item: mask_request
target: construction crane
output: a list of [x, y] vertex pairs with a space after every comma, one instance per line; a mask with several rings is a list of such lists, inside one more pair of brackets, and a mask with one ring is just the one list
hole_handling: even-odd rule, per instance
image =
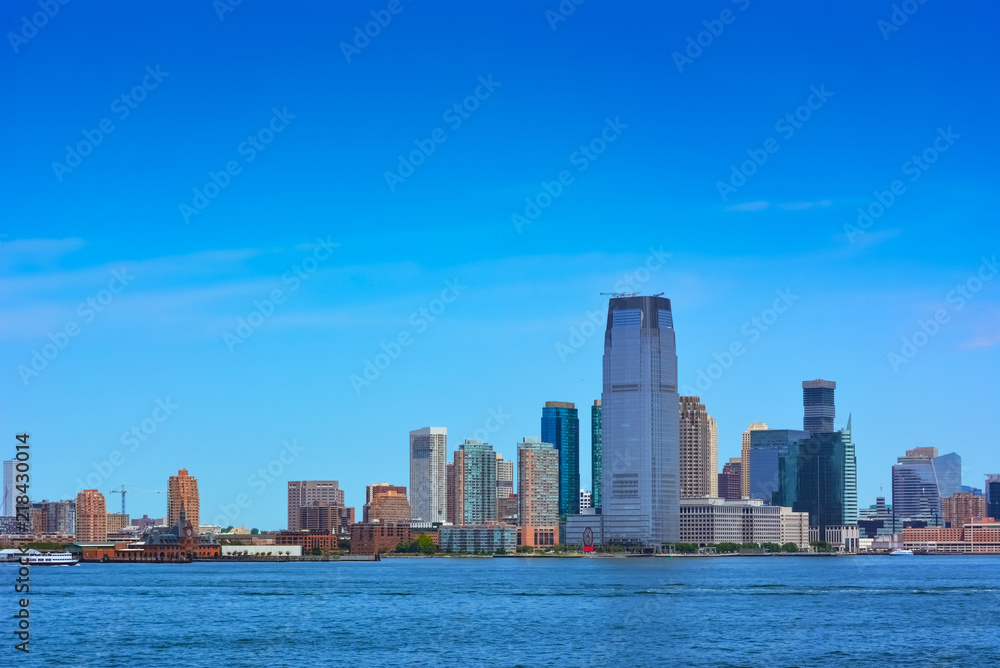
[[[126, 514], [126, 496], [127, 490], [125, 485], [121, 485], [120, 489], [111, 490], [110, 493], [115, 494], [120, 493], [122, 498], [121, 511], [122, 515]], [[150, 490], [142, 488], [132, 487], [131, 491], [139, 493], [154, 493], [158, 494], [162, 493], [162, 490]]]

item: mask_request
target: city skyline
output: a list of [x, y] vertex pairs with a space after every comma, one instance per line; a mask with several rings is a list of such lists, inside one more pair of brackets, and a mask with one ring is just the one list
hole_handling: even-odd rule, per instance
[[[2, 171], [5, 221], [0, 233], [2, 371], [0, 429], [31, 433], [40, 446], [31, 493], [44, 498], [73, 498], [80, 488], [163, 487], [162, 474], [187, 466], [197, 471], [206, 518], [244, 493], [253, 501], [240, 515], [278, 526], [285, 480], [320, 477], [340, 480], [355, 508], [373, 479], [407, 485], [406, 432], [429, 424], [449, 427], [452, 444], [481, 437], [510, 458], [522, 436], [537, 436], [538, 406], [553, 399], [589, 408], [600, 393], [602, 294], [623, 289], [668, 294], [677, 314], [678, 382], [684, 395], [699, 396], [719, 422], [719, 461], [735, 455], [747, 424], [799, 429], [802, 379], [835, 378], [842, 417], [853, 412], [862, 502], [889, 491], [891, 466], [905, 449], [932, 445], [961, 451], [966, 480], [997, 470], [990, 458], [1000, 426], [997, 388], [1000, 235], [994, 223], [997, 131], [989, 103], [996, 48], [980, 15], [921, 5], [920, 13], [887, 36], [876, 27], [891, 8], [859, 3], [838, 8], [731, 3], [736, 21], [681, 72], [675, 59], [717, 14], [697, 5], [640, 5], [639, 16], [612, 6], [584, 5], [553, 28], [541, 8], [507, 7], [489, 16], [502, 30], [458, 26], [452, 7], [411, 5], [349, 63], [340, 49], [373, 8], [312, 4], [305, 20], [243, 2], [220, 22], [210, 5], [61, 11], [22, 46], [7, 50], [12, 98], [0, 116], [13, 131]], [[439, 127], [447, 137], [402, 183], [386, 181]], [[53, 170], [107, 119], [114, 127], [69, 173]], [[16, 32], [38, 3], [4, 7], [5, 26]], [[273, 52], [249, 47], [278, 33], [301, 35]], [[138, 512], [156, 515], [156, 498], [129, 498]], [[925, 48], [944, 34], [957, 36], [943, 53]], [[205, 208], [185, 219], [179, 205], [194, 206], [198, 190]], [[135, 23], [160, 27], [153, 35], [130, 30]], [[121, 45], [116, 50], [90, 49], [90, 40]], [[589, 480], [590, 458], [581, 455], [581, 480]], [[925, 416], [962, 413], [956, 424]]]

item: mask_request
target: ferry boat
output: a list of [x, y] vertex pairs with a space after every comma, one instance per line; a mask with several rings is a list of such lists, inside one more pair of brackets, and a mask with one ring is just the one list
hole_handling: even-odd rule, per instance
[[22, 557], [26, 558], [29, 566], [70, 566], [78, 564], [78, 559], [68, 552], [52, 552], [44, 553], [30, 548], [26, 553], [22, 553], [20, 549], [5, 549], [0, 552], [0, 563], [21, 563]]
[[913, 556], [914, 554], [912, 550], [906, 549], [896, 549], [891, 552], [889, 556]]

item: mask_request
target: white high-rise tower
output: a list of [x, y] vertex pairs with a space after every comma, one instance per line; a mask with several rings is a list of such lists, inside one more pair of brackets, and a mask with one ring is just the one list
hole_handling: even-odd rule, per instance
[[447, 483], [446, 476], [447, 452], [447, 429], [443, 427], [427, 427], [409, 432], [410, 444], [410, 503], [412, 517], [432, 522], [446, 522]]

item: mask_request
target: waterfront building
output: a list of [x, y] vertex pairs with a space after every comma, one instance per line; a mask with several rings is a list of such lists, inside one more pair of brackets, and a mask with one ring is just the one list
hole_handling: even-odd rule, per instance
[[535, 437], [525, 437], [517, 446], [518, 469], [519, 531], [519, 544], [533, 547], [551, 546], [559, 543], [560, 475], [560, 454], [553, 445]]
[[186, 503], [182, 500], [178, 508], [178, 521], [167, 530], [155, 528], [144, 536], [144, 540], [129, 546], [128, 550], [138, 548], [142, 553], [132, 556], [119, 550], [121, 556], [129, 560], [182, 561], [190, 561], [196, 558], [213, 558], [222, 555], [218, 537], [213, 534], [198, 534], [196, 525], [186, 513]]
[[[366, 486], [366, 502], [363, 508], [362, 518], [364, 522], [374, 521], [371, 513], [372, 505], [378, 495], [392, 493], [393, 500], [383, 504], [382, 512], [388, 511], [393, 517], [381, 517], [381, 521], [399, 521], [411, 518], [411, 512], [407, 497], [407, 488], [403, 486], [397, 486], [382, 482]], [[399, 499], [406, 503], [405, 515], [401, 517], [394, 517], [403, 509]]]
[[439, 545], [439, 536], [438, 531], [433, 529], [430, 523], [419, 522], [397, 524], [369, 523], [359, 523], [352, 526], [351, 533], [350, 554], [372, 554], [390, 552], [394, 550], [400, 542], [412, 542], [424, 534], [429, 535], [435, 545]]
[[200, 505], [197, 479], [189, 475], [187, 469], [181, 469], [176, 476], [170, 476], [168, 480], [167, 501], [167, 522], [170, 527], [179, 523], [181, 505], [185, 508], [186, 515], [194, 527], [199, 526]]
[[593, 508], [593, 496], [591, 491], [582, 489], [580, 491], [580, 506], [581, 512], [587, 509]]
[[732, 458], [723, 466], [722, 472], [718, 474], [718, 496], [725, 499], [732, 500], [738, 500], [742, 498], [742, 457]]
[[316, 532], [345, 534], [350, 532], [350, 527], [355, 521], [355, 508], [339, 505], [330, 505], [322, 501], [315, 501], [309, 506], [302, 506], [298, 508], [298, 521], [295, 529], [290, 529], [290, 531], [306, 530]]
[[75, 539], [80, 542], [105, 542], [107, 534], [106, 509], [104, 496], [96, 490], [84, 490], [77, 495], [76, 502], [76, 516]]
[[904, 548], [916, 551], [949, 554], [1000, 554], [1000, 521], [992, 519], [985, 519], [980, 521], [969, 522], [959, 527], [946, 528], [942, 527], [904, 528], [902, 530]]
[[251, 557], [255, 556], [278, 557], [299, 557], [303, 556], [303, 549], [300, 545], [294, 544], [255, 545], [251, 546], [243, 545], [229, 545], [225, 544], [221, 546], [221, 556], [226, 557], [237, 557], [242, 556]]
[[491, 554], [499, 552], [512, 553], [516, 551], [517, 527], [495, 523], [458, 526], [441, 526], [439, 530], [439, 546], [445, 551], [457, 553], [478, 553]]
[[615, 296], [609, 302], [603, 359], [602, 416], [602, 460], [601, 515], [582, 515], [583, 522], [590, 526], [600, 519], [601, 529], [597, 533], [604, 542], [652, 545], [679, 541], [680, 474], [679, 469], [679, 395], [677, 391], [677, 358], [670, 300], [659, 296]]
[[592, 494], [592, 507], [601, 508], [602, 491], [601, 487], [602, 481], [602, 412], [601, 399], [596, 399], [592, 407], [591, 416], [591, 440]]
[[779, 480], [779, 460], [788, 453], [789, 445], [810, 436], [809, 432], [801, 430], [777, 429], [764, 429], [750, 431], [750, 441], [749, 464], [750, 474], [748, 491], [744, 492], [744, 496], [761, 499], [768, 503], [772, 503], [772, 495], [778, 490]]
[[364, 521], [373, 521], [397, 523], [411, 519], [411, 509], [404, 490], [402, 494], [396, 491], [378, 492], [369, 506], [369, 512]]
[[129, 515], [121, 513], [106, 513], [106, 534], [117, 533], [130, 526]]
[[294, 531], [301, 529], [300, 508], [315, 506], [318, 501], [320, 505], [339, 507], [344, 507], [344, 491], [339, 488], [339, 482], [335, 480], [302, 480], [288, 482], [287, 507], [287, 517], [288, 529]]
[[[728, 500], [719, 498], [681, 498], [680, 503], [680, 542], [697, 544], [701, 547], [723, 543], [772, 543], [795, 542], [800, 549], [808, 548], [808, 514], [795, 512], [788, 508], [765, 505], [761, 499]], [[783, 536], [789, 539], [782, 541]]]
[[984, 498], [970, 493], [959, 492], [941, 499], [942, 518], [946, 527], [959, 527], [975, 521], [982, 521], [986, 516], [986, 504]]
[[955, 453], [939, 456], [936, 447], [919, 447], [906, 451], [905, 457], [899, 457], [892, 469], [892, 500], [894, 533], [905, 527], [943, 526], [944, 520], [941, 509], [941, 499], [961, 491], [961, 457]]
[[818, 379], [815, 381], [802, 381], [804, 414], [803, 429], [811, 433], [834, 433], [835, 407], [835, 396], [836, 382]]
[[541, 441], [552, 444], [559, 457], [559, 514], [560, 518], [579, 513], [579, 501], [578, 492], [580, 488], [579, 457], [579, 424], [578, 411], [574, 403], [550, 401], [544, 404], [541, 421]]
[[496, 521], [496, 457], [492, 446], [477, 439], [465, 439], [464, 443], [455, 451], [454, 474], [456, 485], [455, 508], [456, 524], [480, 524]]
[[1000, 522], [1000, 474], [990, 474], [986, 476], [985, 488], [986, 510], [986, 516], [994, 519]]
[[16, 516], [16, 492], [15, 488], [16, 470], [17, 460], [4, 460], [2, 466], [3, 470], [2, 485], [2, 503], [0, 503], [0, 516], [12, 517]]
[[497, 499], [497, 521], [513, 525], [519, 524], [519, 500], [517, 494], [512, 494], [505, 498]]
[[409, 432], [410, 478], [410, 497], [411, 513], [414, 517], [430, 522], [444, 522], [446, 518], [447, 486], [446, 475], [447, 453], [447, 429], [443, 427], [426, 427]]
[[697, 396], [680, 396], [679, 402], [680, 498], [718, 497], [718, 446], [716, 422], [707, 412], [705, 406]]
[[503, 460], [501, 453], [496, 453], [496, 493], [497, 499], [507, 498], [514, 493], [514, 461]]
[[742, 438], [741, 461], [741, 497], [751, 497], [750, 490], [751, 486], [750, 479], [750, 463], [751, 441], [751, 433], [755, 431], [768, 429], [767, 425], [762, 422], [756, 422], [750, 424], [747, 429], [743, 433]]
[[860, 546], [860, 532], [857, 524], [848, 525], [828, 525], [824, 527], [814, 526], [809, 526], [809, 542], [825, 541], [835, 548], [837, 552], [855, 554], [859, 552]]
[[[321, 531], [315, 532], [307, 530], [291, 531], [278, 531], [274, 537], [274, 544], [278, 546], [299, 546], [303, 554], [317, 548], [328, 550], [338, 549], [338, 539], [336, 535]], [[251, 552], [256, 551], [251, 548]]]
[[855, 447], [851, 437], [851, 420], [849, 416], [847, 427], [837, 432], [815, 433], [807, 438], [790, 443], [786, 454], [779, 459], [779, 485], [772, 497], [771, 504], [790, 507], [797, 512], [809, 512], [810, 526], [818, 528], [819, 539], [832, 543], [838, 542], [826, 536], [828, 527], [851, 526], [857, 527], [858, 515]]

